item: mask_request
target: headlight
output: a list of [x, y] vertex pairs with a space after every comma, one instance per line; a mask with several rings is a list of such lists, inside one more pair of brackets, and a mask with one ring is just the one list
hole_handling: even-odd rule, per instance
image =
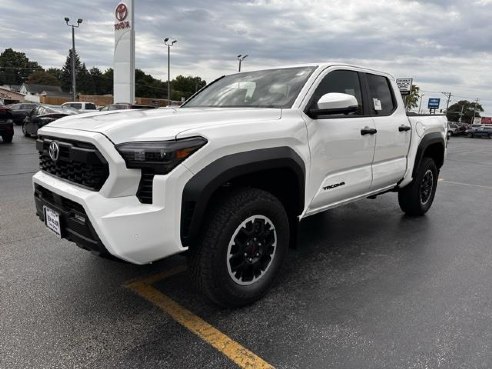
[[146, 168], [154, 170], [154, 174], [167, 174], [196, 151], [207, 143], [206, 139], [202, 137], [193, 137], [179, 140], [165, 141], [129, 142], [116, 145], [117, 150], [125, 160], [127, 168], [136, 169], [142, 169]]

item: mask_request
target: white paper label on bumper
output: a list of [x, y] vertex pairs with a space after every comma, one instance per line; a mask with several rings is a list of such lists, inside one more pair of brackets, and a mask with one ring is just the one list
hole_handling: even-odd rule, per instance
[[61, 234], [60, 223], [59, 214], [53, 210], [45, 206], [44, 205], [44, 210], [45, 224], [47, 228], [54, 232], [57, 236], [61, 238]]

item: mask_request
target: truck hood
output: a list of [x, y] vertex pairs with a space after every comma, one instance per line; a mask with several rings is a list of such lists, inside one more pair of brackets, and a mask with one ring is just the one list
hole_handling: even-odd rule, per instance
[[281, 115], [281, 109], [252, 108], [185, 108], [181, 109], [165, 109], [131, 110], [89, 113], [63, 118], [49, 124], [49, 128], [60, 128], [102, 133], [116, 144], [129, 141], [153, 141], [174, 139], [179, 134], [185, 131], [213, 125], [228, 124], [243, 124], [248, 121], [252, 123], [280, 119]]

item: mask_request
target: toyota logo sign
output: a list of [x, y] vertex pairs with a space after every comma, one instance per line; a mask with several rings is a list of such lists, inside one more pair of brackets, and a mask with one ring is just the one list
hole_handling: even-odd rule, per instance
[[59, 156], [59, 146], [57, 142], [56, 141], [52, 141], [49, 146], [49, 155], [51, 159], [55, 162], [58, 160]]
[[121, 22], [125, 20], [127, 18], [128, 14], [128, 9], [127, 7], [123, 2], [116, 7], [115, 14], [116, 19]]

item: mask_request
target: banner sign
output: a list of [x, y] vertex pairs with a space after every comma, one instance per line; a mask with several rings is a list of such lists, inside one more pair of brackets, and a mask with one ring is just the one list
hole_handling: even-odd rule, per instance
[[410, 94], [413, 80], [412, 78], [399, 78], [395, 80], [399, 88], [401, 95], [408, 95]]
[[114, 87], [113, 89], [114, 103], [135, 103], [135, 41], [134, 18], [134, 0], [126, 0], [118, 3], [114, 11], [114, 23], [115, 43], [113, 67], [114, 71]]
[[429, 98], [428, 101], [428, 109], [439, 109], [440, 103], [440, 98]]

